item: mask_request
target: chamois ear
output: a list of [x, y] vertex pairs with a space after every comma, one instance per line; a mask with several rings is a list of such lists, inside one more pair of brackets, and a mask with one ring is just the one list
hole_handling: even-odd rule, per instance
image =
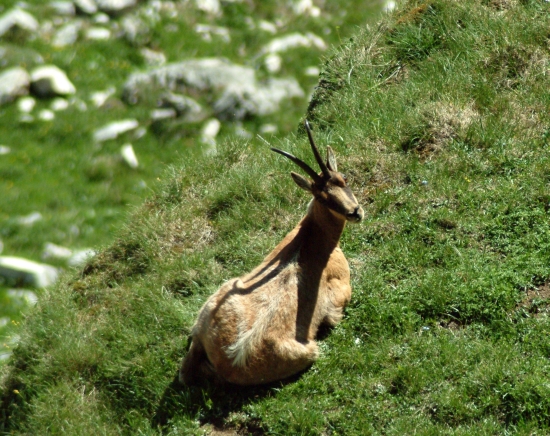
[[308, 179], [294, 172], [291, 172], [291, 175], [296, 184], [301, 188], [309, 192], [312, 192], [312, 182]]
[[327, 166], [330, 170], [334, 172], [338, 171], [337, 168], [336, 157], [335, 159], [334, 153], [331, 147], [327, 145]]

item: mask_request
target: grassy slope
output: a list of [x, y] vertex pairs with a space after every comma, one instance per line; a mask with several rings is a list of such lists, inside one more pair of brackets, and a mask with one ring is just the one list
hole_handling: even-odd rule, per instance
[[[95, 248], [112, 242], [114, 234], [124, 220], [128, 206], [140, 204], [151, 192], [152, 187], [165, 170], [165, 166], [201, 151], [198, 139], [202, 123], [182, 124], [179, 119], [150, 122], [150, 110], [156, 108], [156, 102], [127, 107], [121, 100], [123, 85], [132, 72], [148, 69], [139, 50], [144, 47], [164, 53], [168, 62], [175, 62], [190, 58], [222, 56], [236, 63], [254, 67], [260, 79], [270, 75], [265, 69], [261, 49], [273, 39], [296, 32], [313, 32], [323, 37], [327, 44], [338, 44], [342, 35], [351, 35], [355, 30], [355, 24], [369, 19], [379, 11], [381, 5], [375, 0], [339, 1], [325, 5], [321, 16], [316, 18], [293, 12], [290, 4], [267, 2], [256, 5], [252, 3], [225, 3], [221, 16], [210, 16], [198, 10], [194, 1], [168, 2], [154, 14], [145, 12], [157, 9], [140, 1], [140, 7], [119, 17], [112, 17], [106, 27], [118, 35], [124, 20], [131, 16], [139, 18], [145, 27], [133, 43], [120, 36], [104, 41], [86, 40], [84, 30], [94, 25], [92, 17], [74, 17], [84, 23], [77, 43], [61, 48], [52, 47], [53, 31], [31, 39], [17, 33], [1, 37], [0, 46], [7, 49], [1, 60], [1, 68], [21, 66], [31, 70], [38, 55], [64, 70], [77, 89], [75, 98], [88, 106], [86, 111], [79, 110], [76, 105], [57, 113], [53, 121], [19, 122], [20, 114], [16, 103], [0, 106], [0, 143], [11, 147], [11, 153], [0, 156], [0, 240], [4, 246], [3, 255], [20, 256], [40, 262], [45, 243], [50, 242], [73, 249]], [[296, 48], [281, 54], [282, 68], [274, 77], [294, 76], [307, 94], [315, 85], [318, 79], [304, 74], [307, 67], [318, 65], [322, 51], [308, 48]], [[265, 122], [277, 125], [280, 137], [292, 131], [308, 104], [304, 98], [285, 102], [280, 112], [261, 118], [246, 119], [242, 126], [254, 134]], [[137, 140], [131, 132], [99, 145], [92, 141], [93, 132], [108, 122], [135, 117], [148, 132]], [[19, 322], [22, 302], [6, 293], [9, 287], [0, 281], [0, 354], [8, 349], [10, 340], [4, 339], [6, 330], [1, 324], [8, 317], [15, 323]], [[44, 0], [28, 0], [27, 8], [45, 28], [59, 29], [65, 23]], [[230, 32], [231, 42], [226, 42], [214, 36], [212, 41], [203, 41], [194, 29], [197, 24], [221, 25]], [[120, 158], [120, 146], [132, 142], [139, 161], [139, 170], [130, 170]], [[91, 101], [91, 93], [115, 87], [117, 92], [99, 109]], [[277, 35], [250, 26], [250, 22], [256, 25], [262, 20], [278, 21]], [[18, 218], [38, 211], [44, 218], [31, 226], [20, 225]], [[236, 135], [232, 123], [224, 123], [219, 136], [220, 141]], [[40, 110], [50, 108], [51, 99], [38, 100], [32, 115], [36, 118]], [[17, 5], [17, 0], [6, 0], [0, 3], [0, 14]], [[60, 267], [67, 266], [63, 261], [47, 260]], [[350, 17], [348, 11], [356, 9], [359, 3], [362, 9]]]
[[[274, 157], [260, 143], [225, 142], [216, 158], [178, 164], [164, 178], [153, 197], [135, 212], [115, 242], [79, 274], [66, 278], [26, 319], [20, 344], [4, 373], [2, 400], [2, 429], [31, 434], [66, 432], [70, 434], [156, 434], [162, 424], [166, 434], [201, 433], [203, 423], [259, 434], [465, 434], [546, 433], [550, 426], [548, 282], [550, 257], [548, 144], [550, 95], [548, 90], [550, 4], [542, 1], [434, 1], [407, 3], [379, 26], [360, 33], [327, 61], [321, 83], [308, 109], [319, 144], [331, 143], [368, 214], [364, 224], [346, 229], [342, 243], [352, 268], [354, 295], [344, 321], [321, 342], [322, 356], [310, 370], [291, 383], [230, 393], [217, 390], [180, 390], [172, 382], [186, 345], [186, 335], [200, 305], [223, 280], [250, 270], [299, 219], [309, 199], [290, 182], [290, 164]], [[301, 131], [294, 141], [277, 145], [303, 156], [308, 154], [305, 136]]]

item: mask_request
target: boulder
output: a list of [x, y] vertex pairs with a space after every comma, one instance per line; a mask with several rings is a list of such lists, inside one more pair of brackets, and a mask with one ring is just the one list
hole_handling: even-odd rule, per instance
[[77, 10], [78, 11], [85, 14], [90, 15], [97, 13], [98, 9], [98, 8], [94, 0], [73, 0], [73, 2]]
[[50, 265], [42, 264], [22, 258], [6, 256], [0, 256], [0, 276], [5, 278], [9, 282], [42, 288], [53, 284], [57, 280], [58, 274], [58, 270]]
[[93, 137], [95, 142], [103, 142], [108, 140], [117, 138], [120, 135], [129, 131], [136, 129], [139, 125], [138, 121], [134, 119], [127, 119], [125, 120], [115, 121], [108, 124], [99, 129], [94, 132]]
[[131, 144], [126, 144], [121, 147], [121, 155], [124, 161], [129, 167], [133, 169], [137, 169], [139, 165], [137, 157]]
[[7, 12], [0, 17], [0, 38], [6, 34], [10, 31], [14, 29], [20, 29], [29, 32], [36, 32], [39, 28], [39, 24], [37, 20], [29, 13], [20, 9], [16, 8]]
[[167, 92], [172, 92], [185, 94], [189, 92], [193, 94], [204, 93], [207, 100], [213, 101], [212, 106], [218, 119], [239, 120], [249, 116], [260, 116], [269, 114], [278, 110], [280, 102], [284, 99], [305, 96], [296, 79], [271, 79], [262, 83], [258, 81], [253, 68], [231, 63], [225, 60], [216, 58], [204, 58], [188, 60], [153, 69], [146, 72], [132, 74], [124, 86], [123, 97], [127, 103], [134, 104], [143, 99], [151, 99], [158, 93], [157, 101]]
[[58, 96], [64, 96], [76, 93], [76, 89], [67, 76], [65, 72], [53, 65], [45, 65], [35, 68], [31, 73], [31, 92], [35, 95], [41, 98], [48, 98]]
[[17, 97], [28, 94], [31, 78], [28, 72], [24, 69], [20, 67], [13, 67], [0, 73], [0, 105], [15, 100]]
[[78, 39], [79, 33], [82, 27], [82, 22], [79, 20], [75, 20], [66, 24], [57, 30], [53, 37], [52, 45], [59, 48], [69, 46], [75, 43]]

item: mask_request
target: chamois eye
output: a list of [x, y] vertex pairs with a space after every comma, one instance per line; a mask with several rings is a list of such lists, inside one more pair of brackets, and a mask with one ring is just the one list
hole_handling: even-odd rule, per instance
[[341, 176], [346, 183], [348, 180], [346, 175], [341, 173]]

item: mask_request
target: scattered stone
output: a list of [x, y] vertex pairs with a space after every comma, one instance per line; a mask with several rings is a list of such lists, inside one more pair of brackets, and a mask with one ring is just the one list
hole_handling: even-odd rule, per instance
[[0, 38], [6, 34], [10, 31], [17, 28], [29, 32], [36, 32], [39, 28], [39, 24], [37, 20], [29, 13], [21, 9], [16, 8], [7, 12], [0, 17]]
[[57, 260], [66, 260], [70, 258], [73, 253], [71, 249], [57, 245], [53, 243], [47, 242], [44, 247], [41, 258], [44, 260], [54, 259]]
[[100, 27], [92, 27], [88, 29], [87, 29], [85, 33], [85, 35], [86, 39], [91, 40], [106, 40], [110, 39], [111, 35], [111, 31], [108, 29]]
[[258, 28], [263, 31], [273, 34], [277, 34], [277, 26], [274, 24], [270, 22], [263, 20], [261, 20], [258, 24]]
[[300, 15], [308, 15], [312, 17], [319, 17], [321, 13], [320, 9], [314, 5], [312, 0], [299, 0], [291, 5], [295, 14]]
[[121, 147], [121, 155], [123, 159], [128, 165], [129, 167], [133, 169], [137, 169], [139, 164], [132, 145], [130, 144], [126, 144]]
[[221, 127], [221, 122], [215, 118], [212, 118], [205, 123], [202, 129], [201, 134], [202, 137], [207, 138], [215, 139], [219, 132]]
[[291, 49], [302, 47], [308, 48], [313, 47], [322, 50], [326, 50], [327, 46], [323, 39], [313, 33], [309, 32], [304, 35], [298, 32], [274, 39], [267, 44], [261, 51], [264, 54], [285, 52]]
[[146, 64], [150, 66], [163, 66], [166, 62], [166, 57], [163, 52], [154, 51], [150, 49], [146, 48], [141, 48], [140, 52], [143, 57]]
[[36, 304], [38, 300], [36, 293], [33, 292], [28, 290], [17, 290], [11, 289], [7, 291], [7, 296], [11, 298], [22, 300], [24, 300], [26, 304], [31, 305], [31, 306]]
[[37, 222], [42, 220], [43, 218], [40, 212], [33, 212], [29, 214], [29, 215], [17, 217], [16, 220], [17, 223], [24, 226], [31, 226], [35, 224]]
[[193, 59], [160, 67], [144, 73], [135, 73], [131, 75], [124, 86], [123, 97], [129, 104], [134, 104], [144, 97], [150, 98], [155, 92], [161, 95], [167, 92], [185, 93], [189, 91], [196, 93], [197, 91], [212, 94], [208, 99], [213, 101], [213, 107], [218, 119], [239, 120], [249, 116], [261, 116], [272, 113], [278, 110], [281, 100], [296, 97], [303, 97], [304, 93], [295, 79], [271, 79], [264, 83], [258, 82], [253, 68], [231, 63], [218, 58], [204, 58], [202, 59]]
[[88, 260], [96, 255], [96, 251], [92, 249], [86, 249], [82, 250], [75, 251], [71, 257], [68, 261], [68, 265], [72, 267], [79, 267], [84, 265]]
[[38, 114], [38, 119], [42, 120], [43, 121], [52, 121], [54, 118], [55, 120], [55, 114], [52, 110], [46, 109], [42, 109]]
[[95, 14], [92, 19], [93, 22], [97, 24], [106, 24], [110, 22], [110, 20], [109, 15], [101, 12], [96, 14]]
[[211, 42], [213, 35], [221, 38], [224, 42], [229, 43], [231, 40], [230, 33], [228, 29], [224, 27], [215, 26], [203, 24], [197, 24], [195, 27], [195, 31], [199, 34], [204, 41]]
[[98, 91], [94, 92], [90, 95], [90, 99], [94, 105], [94, 106], [98, 108], [104, 105], [105, 103], [116, 91], [115, 87], [112, 87], [112, 86], [107, 89], [103, 91]]
[[76, 92], [74, 85], [69, 80], [64, 72], [56, 66], [52, 65], [46, 65], [35, 68], [31, 73], [31, 92], [41, 98], [47, 98], [72, 94]]
[[174, 118], [178, 115], [177, 114], [176, 110], [172, 108], [160, 108], [162, 109], [158, 109], [152, 110], [150, 115], [152, 120], [156, 121], [170, 118]]
[[61, 111], [65, 110], [69, 107], [69, 103], [66, 99], [62, 98], [56, 98], [51, 102], [50, 108], [54, 111]]
[[386, 1], [386, 2], [383, 8], [383, 11], [388, 13], [394, 10], [396, 7], [397, 6], [395, 1], [391, 0], [390, 1]]
[[180, 94], [167, 93], [160, 98], [161, 107], [173, 108], [176, 112], [178, 116], [182, 118], [184, 122], [198, 122], [202, 121], [207, 117], [207, 113], [200, 104], [191, 98]]
[[[0, 155], [5, 155], [10, 153], [11, 152], [11, 148], [7, 146], [3, 145], [0, 145]], [[0, 240], [0, 253], [1, 253], [3, 246]]]
[[208, 156], [213, 156], [217, 154], [217, 145], [215, 139], [221, 127], [221, 122], [215, 118], [212, 118], [205, 123], [201, 130], [200, 142], [206, 145], [206, 149], [204, 150], [204, 154]]
[[137, 0], [95, 0], [97, 7], [102, 11], [108, 14], [117, 15], [128, 10], [133, 7], [137, 5]]
[[30, 82], [30, 77], [27, 71], [20, 67], [14, 67], [3, 71], [5, 72], [0, 73], [0, 105], [10, 102], [16, 99], [17, 97], [28, 94]]
[[221, 13], [221, 8], [220, 1], [218, 0], [195, 0], [195, 3], [198, 9], [203, 11], [204, 12], [214, 15], [220, 15]]
[[94, 132], [93, 137], [95, 142], [103, 142], [108, 140], [117, 138], [120, 135], [126, 132], [136, 129], [139, 125], [138, 121], [134, 119], [128, 119], [124, 120], [112, 122], [99, 129]]
[[75, 4], [71, 1], [53, 1], [51, 2], [50, 3], [50, 7], [54, 10], [56, 14], [61, 15], [70, 16], [74, 16], [76, 12]]
[[57, 280], [58, 274], [57, 269], [49, 265], [42, 264], [22, 258], [5, 256], [0, 256], [0, 275], [9, 281], [18, 284], [28, 285], [40, 288], [46, 287], [52, 284]]
[[272, 53], [266, 56], [264, 60], [264, 64], [267, 70], [271, 73], [274, 73], [279, 72], [282, 66], [282, 59], [279, 55]]
[[78, 40], [79, 33], [83, 23], [79, 20], [75, 20], [68, 23], [63, 26], [55, 33], [53, 37], [52, 44], [55, 47], [60, 48], [72, 45]]
[[77, 11], [90, 15], [97, 13], [98, 9], [96, 3], [92, 0], [73, 0], [73, 2], [77, 10]]
[[150, 28], [142, 19], [137, 16], [131, 15], [124, 17], [121, 21], [121, 25], [123, 34], [126, 39], [133, 44], [142, 45], [148, 42], [150, 33]]
[[276, 125], [274, 124], [269, 124], [264, 124], [261, 126], [260, 127], [259, 132], [262, 134], [273, 134], [277, 133], [278, 129]]
[[320, 73], [320, 71], [318, 67], [314, 66], [310, 66], [309, 68], [308, 66], [304, 72], [305, 75], [311, 77], [318, 77]]

